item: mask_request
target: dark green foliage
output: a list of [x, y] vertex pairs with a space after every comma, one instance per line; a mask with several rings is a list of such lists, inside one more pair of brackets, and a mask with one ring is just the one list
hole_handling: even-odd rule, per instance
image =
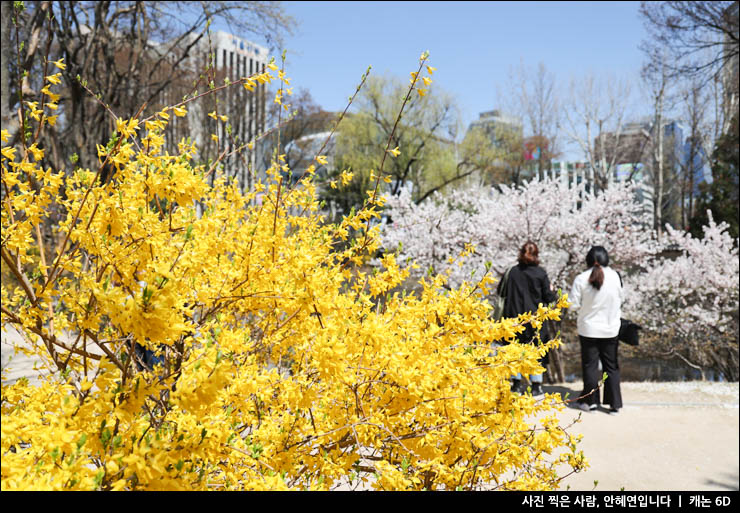
[[701, 192], [698, 201], [695, 215], [691, 221], [691, 231], [694, 236], [702, 237], [702, 226], [708, 224], [707, 210], [711, 210], [715, 222], [719, 223], [724, 221], [729, 224], [729, 232], [733, 238], [738, 238], [739, 232], [739, 178], [738, 169], [740, 158], [738, 147], [740, 143], [738, 136], [738, 117], [734, 116], [730, 128], [718, 141], [712, 157], [712, 167], [713, 183], [700, 185]]

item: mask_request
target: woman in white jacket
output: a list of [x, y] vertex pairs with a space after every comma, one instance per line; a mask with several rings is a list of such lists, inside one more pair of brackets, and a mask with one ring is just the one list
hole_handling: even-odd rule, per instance
[[622, 407], [618, 358], [618, 335], [620, 327], [621, 305], [624, 297], [620, 276], [608, 266], [609, 258], [607, 251], [601, 246], [593, 246], [585, 257], [589, 269], [576, 277], [568, 298], [572, 309], [578, 309], [577, 327], [581, 348], [582, 371], [584, 388], [576, 407], [585, 411], [596, 410], [600, 404], [599, 376], [598, 362], [601, 361], [603, 369], [608, 375], [604, 385], [604, 403], [610, 405], [610, 413], [617, 413]]

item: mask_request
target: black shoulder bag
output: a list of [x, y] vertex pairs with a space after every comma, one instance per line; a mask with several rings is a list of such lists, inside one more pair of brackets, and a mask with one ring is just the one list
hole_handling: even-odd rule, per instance
[[[643, 328], [629, 319], [620, 318], [620, 328], [618, 336], [618, 340], [629, 345], [635, 346], [639, 345], [639, 331]], [[620, 285], [623, 286], [621, 275], [617, 271], [620, 281]]]
[[504, 307], [505, 305], [508, 287], [508, 278], [511, 267], [509, 267], [504, 274], [501, 280], [502, 280], [500, 291], [500, 294], [495, 297], [493, 301], [493, 320], [500, 320], [503, 316]]

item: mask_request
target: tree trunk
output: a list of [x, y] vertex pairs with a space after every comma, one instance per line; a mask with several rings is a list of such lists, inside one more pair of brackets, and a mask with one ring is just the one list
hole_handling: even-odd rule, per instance
[[563, 359], [560, 348], [556, 348], [550, 352], [550, 361], [548, 366], [549, 368], [547, 374], [549, 383], [565, 383], [565, 376]]
[[695, 178], [694, 174], [695, 172], [694, 166], [698, 152], [697, 143], [697, 131], [695, 127], [691, 135], [692, 139], [690, 145], [690, 152], [688, 165], [689, 181], [687, 222], [684, 226], [688, 229], [689, 221], [694, 215], [694, 200]]
[[12, 23], [12, 2], [6, 1], [0, 2], [0, 39], [1, 43], [0, 48], [0, 84], [1, 88], [0, 95], [0, 105], [1, 125], [4, 129], [8, 129], [11, 134], [15, 131], [15, 125], [11, 126], [10, 101], [10, 77], [9, 66], [13, 53], [10, 44], [10, 34]]
[[656, 174], [655, 207], [655, 226], [659, 240], [661, 238], [663, 219], [662, 213], [663, 203], [663, 148], [663, 116], [662, 112], [663, 106], [663, 90], [662, 88], [656, 99], [655, 128], [656, 132], [655, 136], [656, 142], [655, 152], [654, 150]]
[[[549, 383], [565, 383], [564, 360], [560, 348], [557, 348], [549, 352], [549, 358], [548, 371], [545, 375]], [[545, 321], [546, 328], [553, 336], [557, 333], [561, 333], [562, 337], [562, 327], [560, 322], [550, 321]]]

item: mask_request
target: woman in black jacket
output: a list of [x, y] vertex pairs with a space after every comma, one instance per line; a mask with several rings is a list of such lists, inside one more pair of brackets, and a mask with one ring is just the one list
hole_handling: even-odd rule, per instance
[[[546, 272], [539, 264], [539, 251], [537, 246], [533, 241], [528, 241], [519, 249], [518, 264], [510, 269], [505, 287], [505, 300], [503, 312], [503, 317], [512, 318], [524, 313], [537, 311], [539, 304], [548, 304], [557, 300], [557, 296], [553, 291]], [[518, 334], [517, 339], [518, 343], [534, 343], [535, 330], [529, 323], [523, 332]], [[543, 394], [541, 386], [543, 379], [541, 374], [528, 376], [532, 386], [531, 392], [534, 396]], [[525, 390], [521, 378], [521, 374], [517, 374], [513, 379], [512, 390], [521, 393]], [[547, 330], [543, 328], [540, 333], [540, 339], [543, 343], [550, 340]], [[540, 358], [540, 364], [545, 368], [549, 360], [547, 354]], [[505, 280], [500, 280], [497, 294], [502, 295], [502, 286]]]

